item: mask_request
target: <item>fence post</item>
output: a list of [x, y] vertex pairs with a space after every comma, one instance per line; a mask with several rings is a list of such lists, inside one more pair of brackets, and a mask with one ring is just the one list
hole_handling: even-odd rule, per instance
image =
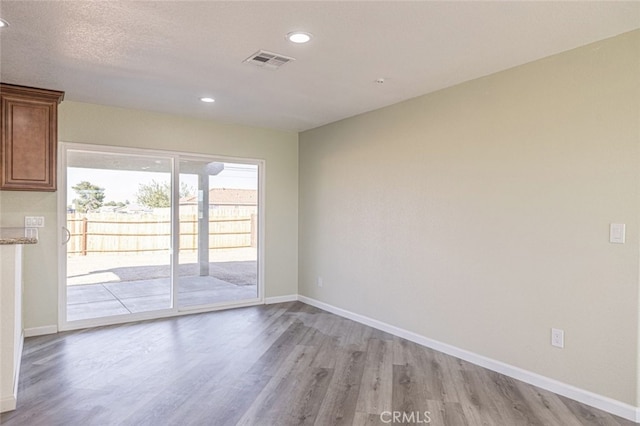
[[82, 220], [81, 241], [81, 248], [82, 256], [86, 256], [87, 254], [87, 237], [88, 223], [88, 219], [84, 216]]

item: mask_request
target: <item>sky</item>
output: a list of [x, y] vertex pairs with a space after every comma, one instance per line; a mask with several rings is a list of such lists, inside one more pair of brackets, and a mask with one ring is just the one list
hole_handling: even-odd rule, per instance
[[[140, 184], [148, 184], [154, 180], [160, 183], [169, 182], [171, 173], [146, 172], [142, 171], [124, 171], [67, 167], [67, 193], [68, 205], [77, 196], [72, 187], [82, 181], [86, 181], [105, 189], [105, 203], [112, 201], [136, 203], [136, 193]], [[210, 188], [257, 189], [257, 166], [252, 165], [225, 163], [225, 169], [216, 176], [210, 176]], [[197, 190], [197, 176], [183, 174], [180, 179], [191, 187]]]

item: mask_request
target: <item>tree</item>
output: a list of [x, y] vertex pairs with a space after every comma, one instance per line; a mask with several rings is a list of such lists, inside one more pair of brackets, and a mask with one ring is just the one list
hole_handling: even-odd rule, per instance
[[[136, 198], [138, 203], [146, 207], [153, 208], [171, 207], [171, 187], [168, 181], [161, 183], [154, 180], [147, 184], [139, 184], [138, 190], [136, 194]], [[193, 193], [193, 189], [183, 182], [181, 182], [179, 198], [187, 197]]]
[[76, 211], [82, 213], [100, 208], [103, 204], [104, 198], [105, 198], [104, 189], [92, 184], [87, 181], [83, 181], [72, 187], [78, 196], [72, 201]]
[[103, 206], [108, 206], [120, 208], [120, 207], [124, 207], [127, 203], [121, 202], [110, 201], [105, 203], [104, 202]]

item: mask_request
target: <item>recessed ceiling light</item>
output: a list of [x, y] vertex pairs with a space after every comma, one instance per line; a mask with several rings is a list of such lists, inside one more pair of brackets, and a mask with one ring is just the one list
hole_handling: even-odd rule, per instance
[[202, 97], [199, 99], [203, 102], [208, 103], [212, 103], [216, 100], [210, 97]]
[[6, 27], [9, 26], [9, 23], [6, 21], [0, 18], [0, 28]]
[[291, 42], [300, 44], [309, 42], [313, 36], [309, 33], [296, 31], [297, 32], [291, 32], [287, 34], [286, 38]]

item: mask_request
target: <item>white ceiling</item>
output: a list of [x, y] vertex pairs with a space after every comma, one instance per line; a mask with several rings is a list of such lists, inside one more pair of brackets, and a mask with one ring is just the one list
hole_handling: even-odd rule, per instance
[[[619, 34], [640, 28], [640, 2], [452, 2], [349, 2], [268, 2], [162, 1], [150, 2], [113, 1], [97, 2], [0, 1], [0, 16], [11, 24], [0, 32], [0, 79], [4, 82], [66, 91], [67, 100], [150, 110], [255, 126], [301, 131], [349, 117]], [[277, 70], [259, 68], [242, 62], [260, 48], [297, 59]], [[286, 33], [301, 29], [315, 36], [309, 44], [299, 46], [285, 40]], [[197, 99], [203, 95], [215, 97], [214, 104], [204, 104]], [[384, 84], [374, 83], [378, 77], [386, 78]]]

